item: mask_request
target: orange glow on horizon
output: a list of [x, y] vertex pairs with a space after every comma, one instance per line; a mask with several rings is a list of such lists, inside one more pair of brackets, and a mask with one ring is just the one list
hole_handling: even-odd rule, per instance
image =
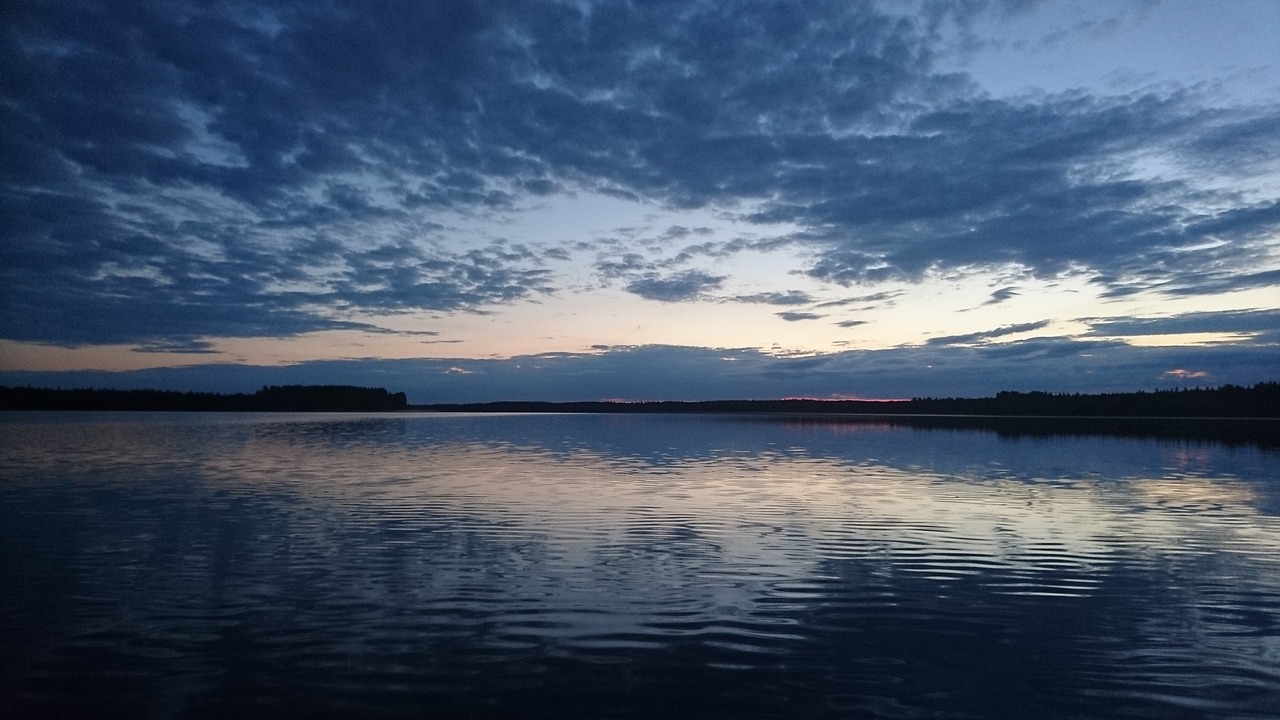
[[779, 399], [786, 401], [796, 400], [826, 402], [853, 401], [872, 403], [891, 403], [908, 402], [910, 398], [867, 398], [856, 396], [834, 395], [826, 397], [790, 396]]

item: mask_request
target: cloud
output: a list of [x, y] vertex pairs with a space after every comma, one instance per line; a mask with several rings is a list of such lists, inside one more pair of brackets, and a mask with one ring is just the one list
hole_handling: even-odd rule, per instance
[[1243, 334], [1251, 336], [1258, 342], [1280, 343], [1280, 309], [1256, 309], [1252, 310], [1196, 312], [1164, 317], [1132, 317], [1086, 318], [1082, 319], [1091, 327], [1087, 335], [1098, 337], [1121, 337], [1186, 334]]
[[[1084, 267], [1115, 277], [1108, 284], [1132, 277], [1176, 280], [1188, 264], [1152, 263], [1152, 259], [1197, 252], [1209, 240], [1225, 241], [1212, 254], [1218, 267], [1233, 277], [1248, 268], [1248, 258], [1267, 246], [1278, 225], [1267, 203], [1227, 211], [1215, 222], [1200, 222], [1200, 209], [1182, 203], [1202, 192], [1183, 182], [1145, 181], [1106, 172], [1119, 158], [1162, 143], [1173, 146], [1201, 120], [1180, 96], [1137, 96], [1110, 98], [1051, 97], [1031, 105], [996, 101], [969, 102], [917, 117], [908, 136], [862, 139], [853, 147], [832, 146], [826, 168], [809, 183], [786, 186], [792, 197], [761, 212], [760, 219], [785, 220], [809, 227], [794, 240], [816, 249], [818, 259], [809, 271], [813, 277], [850, 285], [892, 278], [915, 280], [934, 268], [983, 267], [1013, 263], [1045, 277]], [[869, 161], [893, 171], [883, 176], [848, 170]]]
[[153, 353], [204, 354], [214, 355], [218, 353], [211, 342], [192, 338], [183, 339], [179, 338], [166, 338], [155, 341], [143, 343], [134, 348], [134, 352]]
[[[393, 243], [364, 248], [344, 248], [322, 239], [301, 240], [277, 246], [233, 247], [213, 257], [162, 240], [117, 239], [93, 227], [84, 233], [95, 240], [64, 264], [15, 263], [7, 273], [8, 284], [0, 311], [0, 327], [7, 338], [61, 344], [136, 342], [161, 345], [196, 336], [280, 336], [330, 329], [377, 329], [342, 319], [343, 311], [459, 310], [547, 293], [549, 273], [531, 253], [496, 244], [460, 252], [426, 248], [410, 243]], [[25, 253], [21, 245], [0, 251], [0, 256]], [[174, 242], [190, 239], [196, 248], [195, 240], [178, 228]]]
[[1209, 172], [1218, 172], [1224, 164], [1229, 163], [1236, 168], [1236, 172], [1245, 171], [1263, 173], [1274, 169], [1275, 158], [1280, 156], [1280, 117], [1273, 113], [1246, 113], [1225, 115], [1220, 122], [1207, 121], [1201, 131], [1189, 137], [1186, 146], [1192, 160], [1198, 160], [1198, 165]]
[[984, 306], [989, 305], [999, 304], [1019, 295], [1018, 288], [1014, 287], [1005, 287], [991, 293], [990, 297], [987, 301], [983, 303]]
[[896, 290], [892, 291], [885, 291], [848, 298], [820, 303], [815, 307], [820, 308], [840, 307], [852, 305], [862, 305], [868, 309], [876, 307], [887, 307], [893, 305], [896, 299], [904, 295], [905, 291]]
[[788, 322], [792, 322], [819, 319], [826, 317], [825, 315], [811, 312], [801, 312], [787, 311], [775, 313], [776, 316]]
[[639, 253], [629, 252], [620, 257], [614, 258], [603, 256], [597, 259], [594, 267], [601, 276], [607, 279], [614, 279], [625, 278], [639, 273], [650, 272], [654, 269], [655, 265]]
[[648, 274], [627, 284], [626, 290], [642, 298], [664, 302], [682, 302], [699, 298], [709, 291], [719, 288], [726, 278], [697, 271], [689, 271], [664, 277], [656, 274]]
[[967, 345], [991, 339], [1038, 330], [1048, 326], [1049, 320], [1003, 326], [992, 330], [956, 335], [934, 337], [927, 340], [925, 344], [934, 346]]
[[727, 299], [732, 302], [753, 303], [783, 306], [811, 304], [815, 299], [806, 292], [792, 290], [783, 292], [764, 292], [745, 295], [738, 295]]

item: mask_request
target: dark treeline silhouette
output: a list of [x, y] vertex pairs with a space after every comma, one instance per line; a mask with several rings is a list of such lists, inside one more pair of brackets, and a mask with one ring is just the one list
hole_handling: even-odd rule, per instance
[[618, 402], [533, 402], [513, 401], [466, 404], [443, 404], [412, 406], [414, 410], [445, 412], [562, 412], [625, 413], [752, 413], [1005, 416], [1194, 418], [1280, 418], [1280, 382], [1264, 382], [1251, 387], [1228, 385], [1219, 388], [1099, 394], [1056, 394], [1041, 392], [1001, 392], [990, 398], [920, 398], [898, 401], [823, 400], [814, 399]]
[[1159, 418], [1280, 418], [1280, 382], [1263, 382], [1250, 387], [1227, 385], [1220, 388], [1098, 394], [1057, 394], [1041, 392], [1001, 392], [989, 398], [919, 398], [897, 401], [829, 400], [810, 399], [622, 402], [536, 402], [516, 401], [408, 406], [405, 393], [390, 393], [386, 389], [345, 386], [266, 386], [252, 394], [225, 394], [152, 390], [58, 389], [23, 387], [0, 387], [0, 409], [14, 410], [231, 411], [393, 411], [406, 409], [443, 412], [736, 413], [828, 415], [842, 414], [883, 415]]
[[386, 389], [345, 386], [265, 386], [253, 394], [225, 394], [152, 390], [52, 389], [25, 387], [0, 387], [0, 409], [15, 410], [181, 411], [338, 412], [375, 412], [404, 410], [407, 404], [405, 393], [389, 393]]

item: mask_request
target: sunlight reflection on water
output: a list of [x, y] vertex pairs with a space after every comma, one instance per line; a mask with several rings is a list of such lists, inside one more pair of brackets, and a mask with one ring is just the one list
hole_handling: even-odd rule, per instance
[[0, 559], [4, 693], [16, 712], [164, 716], [347, 713], [555, 716], [820, 716], [1095, 717], [1120, 715], [1269, 717], [1280, 707], [1280, 528], [1276, 454], [1255, 448], [1106, 437], [1014, 440], [979, 431], [914, 430], [887, 426], [795, 425], [688, 416], [322, 416], [46, 414], [0, 418]]

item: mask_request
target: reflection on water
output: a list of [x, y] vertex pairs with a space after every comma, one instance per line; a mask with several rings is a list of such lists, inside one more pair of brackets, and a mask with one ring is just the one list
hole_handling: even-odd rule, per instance
[[1270, 449], [1099, 436], [1019, 439], [975, 430], [924, 430], [885, 425], [789, 424], [687, 416], [328, 416], [38, 414], [0, 417], [0, 715], [174, 717], [279, 716], [603, 717], [1275, 717], [1280, 707], [1280, 458]]

